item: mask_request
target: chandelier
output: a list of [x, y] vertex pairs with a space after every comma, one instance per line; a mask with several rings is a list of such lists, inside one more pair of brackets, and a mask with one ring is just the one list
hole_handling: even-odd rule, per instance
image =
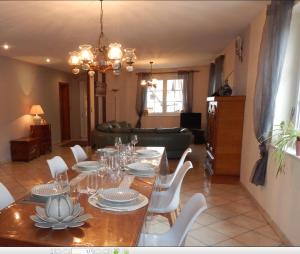
[[153, 79], [152, 74], [152, 66], [154, 62], [152, 61], [149, 62], [151, 67], [150, 68], [150, 76], [148, 80], [141, 80], [141, 84], [142, 86], [146, 86], [156, 88], [158, 80], [157, 82], [157, 79]]
[[68, 63], [71, 65], [73, 74], [78, 74], [80, 70], [87, 71], [90, 76], [94, 76], [95, 72], [98, 71], [104, 73], [109, 70], [112, 70], [115, 75], [119, 75], [121, 72], [122, 62], [126, 62], [126, 69], [129, 73], [133, 71], [133, 65], [136, 59], [135, 50], [134, 48], [126, 48], [123, 53], [122, 46], [120, 43], [110, 43], [108, 47], [104, 44], [103, 19], [103, 11], [102, 0], [100, 0], [100, 31], [98, 39], [98, 44], [96, 47], [92, 47], [92, 45], [86, 44], [79, 46], [79, 51], [73, 51], [69, 53], [69, 59]]

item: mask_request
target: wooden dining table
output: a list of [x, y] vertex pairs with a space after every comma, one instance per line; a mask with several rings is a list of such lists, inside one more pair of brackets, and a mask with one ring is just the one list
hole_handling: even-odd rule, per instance
[[[35, 214], [35, 210], [36, 206], [44, 206], [34, 202], [27, 202], [22, 198], [18, 200], [8, 207], [0, 211], [0, 246], [51, 246], [55, 247], [62, 246], [74, 247], [81, 246], [89, 247], [96, 246], [136, 246], [138, 242], [144, 223], [147, 213], [148, 205], [135, 211], [127, 212], [116, 212], [108, 211], [93, 207], [88, 202], [88, 194], [83, 194], [79, 196], [79, 201], [85, 212], [91, 214], [93, 218], [89, 219], [83, 226], [76, 228], [69, 228], [62, 230], [44, 229], [36, 227], [30, 217], [31, 215]], [[134, 189], [144, 195], [150, 200], [156, 177], [146, 178], [141, 178], [136, 176], [131, 184], [130, 188]], [[161, 147], [150, 148], [160, 152], [161, 156], [155, 160], [159, 168], [161, 167], [165, 156], [165, 148]], [[69, 179], [76, 177], [79, 173], [73, 170], [68, 170]], [[95, 153], [91, 157], [95, 159]]]

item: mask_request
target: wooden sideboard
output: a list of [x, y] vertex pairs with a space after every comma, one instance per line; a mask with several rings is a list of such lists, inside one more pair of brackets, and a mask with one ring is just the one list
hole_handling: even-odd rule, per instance
[[25, 137], [26, 138], [21, 138], [13, 140], [10, 141], [11, 145], [11, 157], [12, 161], [29, 161], [37, 157], [39, 157], [40, 153], [39, 146], [39, 142], [40, 142], [39, 138], [35, 138]]
[[51, 125], [49, 124], [43, 124], [41, 125], [31, 125], [30, 128], [30, 137], [39, 138], [39, 144], [40, 154], [44, 154], [48, 153], [52, 151], [51, 136]]
[[241, 153], [242, 143], [243, 128], [244, 112], [245, 96], [229, 96], [225, 97], [207, 97], [207, 104], [208, 116], [207, 123], [207, 140], [206, 151], [207, 155], [205, 163], [205, 168], [210, 174], [217, 175], [223, 175], [238, 176], [240, 172]]

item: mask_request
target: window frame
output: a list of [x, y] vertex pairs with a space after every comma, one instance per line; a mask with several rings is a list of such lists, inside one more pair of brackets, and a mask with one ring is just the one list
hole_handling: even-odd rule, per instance
[[[147, 116], [153, 117], [166, 116], [179, 116], [183, 110], [183, 108], [181, 111], [177, 112], [167, 112], [167, 84], [168, 80], [174, 80], [179, 79], [177, 74], [175, 73], [173, 74], [157, 74], [153, 75], [153, 78], [158, 80], [162, 80], [163, 82], [163, 103], [162, 108], [163, 112], [162, 113], [156, 112], [151, 113], [149, 110]], [[152, 89], [147, 87], [147, 97], [149, 92], [148, 89]], [[146, 110], [148, 110], [148, 102], [147, 100]], [[183, 97], [182, 99], [182, 104], [183, 102]]]

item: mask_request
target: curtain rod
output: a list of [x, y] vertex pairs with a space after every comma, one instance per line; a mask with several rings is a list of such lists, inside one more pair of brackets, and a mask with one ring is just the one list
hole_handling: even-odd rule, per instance
[[[178, 71], [174, 71], [158, 72], [152, 72], [152, 74], [172, 74], [180, 72], [201, 72], [197, 70], [180, 70]], [[137, 72], [136, 75], [143, 73], [149, 73], [150, 75], [150, 72]]]

